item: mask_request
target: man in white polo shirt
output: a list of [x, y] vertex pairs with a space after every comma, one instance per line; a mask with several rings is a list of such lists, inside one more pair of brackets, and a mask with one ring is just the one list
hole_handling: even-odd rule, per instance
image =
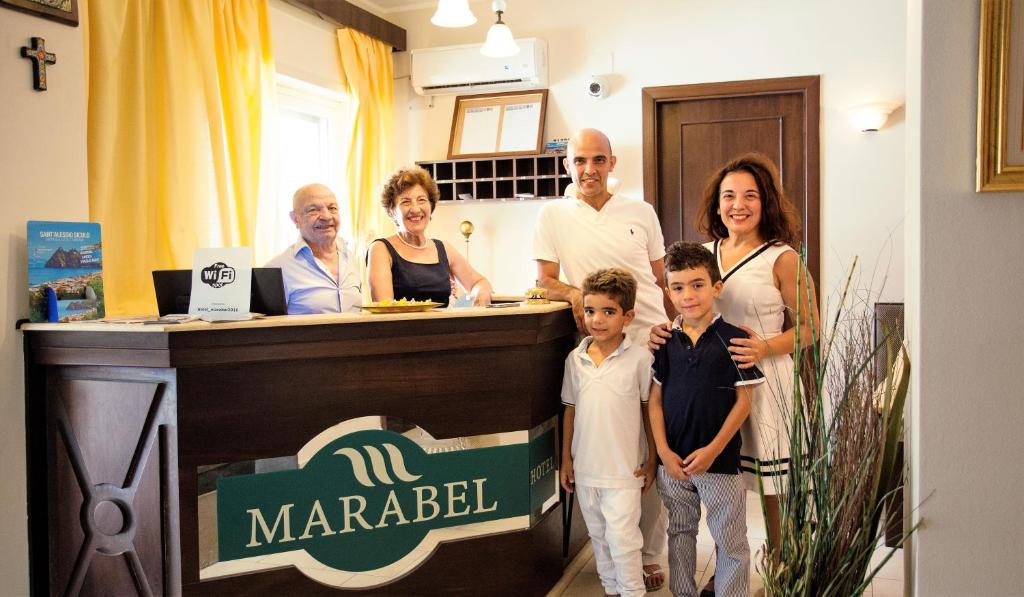
[[[588, 274], [599, 269], [614, 267], [626, 269], [637, 279], [636, 316], [626, 331], [634, 342], [645, 342], [652, 327], [670, 319], [667, 315], [671, 306], [664, 291], [664, 239], [657, 216], [650, 204], [608, 192], [608, 177], [617, 163], [607, 136], [597, 129], [581, 129], [570, 138], [564, 163], [575, 185], [575, 195], [547, 203], [540, 212], [533, 242], [533, 256], [537, 263], [539, 284], [546, 289], [549, 299], [570, 301], [579, 331], [583, 332], [583, 307], [579, 285]], [[667, 517], [656, 489], [644, 493], [640, 526], [644, 537], [643, 560], [649, 588], [664, 584], [664, 574], [657, 563], [665, 554], [667, 542]], [[563, 269], [568, 283], [559, 280]]]

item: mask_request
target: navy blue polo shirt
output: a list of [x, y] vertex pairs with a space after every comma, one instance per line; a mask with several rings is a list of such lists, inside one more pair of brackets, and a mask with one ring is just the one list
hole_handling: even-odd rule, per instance
[[[684, 459], [695, 450], [710, 444], [721, 429], [735, 403], [737, 386], [763, 383], [764, 377], [759, 368], [739, 369], [728, 350], [732, 338], [749, 337], [746, 332], [724, 321], [719, 314], [712, 322], [694, 345], [687, 334], [678, 327], [673, 327], [672, 336], [655, 354], [653, 368], [654, 378], [661, 386], [665, 431], [670, 449]], [[738, 474], [741, 439], [738, 431], [706, 472], [724, 474]]]

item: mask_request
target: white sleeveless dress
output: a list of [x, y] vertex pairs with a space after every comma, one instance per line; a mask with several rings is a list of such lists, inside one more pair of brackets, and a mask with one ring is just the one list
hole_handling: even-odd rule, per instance
[[[765, 382], [754, 387], [751, 412], [741, 429], [741, 470], [747, 490], [757, 491], [756, 464], [760, 464], [765, 494], [778, 494], [785, 490], [789, 466], [788, 417], [792, 414], [791, 403], [793, 391], [793, 361], [789, 353], [764, 359], [757, 364], [765, 377]], [[775, 285], [773, 271], [774, 265], [779, 256], [794, 249], [784, 244], [772, 245], [768, 242], [741, 259], [728, 272], [723, 268], [716, 241], [704, 244], [714, 254], [724, 281], [723, 291], [714, 307], [729, 324], [746, 326], [767, 340], [783, 333], [786, 307], [780, 291]]]

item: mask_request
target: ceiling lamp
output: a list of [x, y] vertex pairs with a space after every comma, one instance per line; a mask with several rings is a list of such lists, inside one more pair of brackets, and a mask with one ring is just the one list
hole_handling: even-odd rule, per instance
[[439, 0], [437, 10], [430, 20], [434, 25], [452, 28], [464, 27], [472, 25], [476, 23], [477, 19], [470, 9], [468, 4], [468, 0]]
[[502, 14], [507, 6], [506, 0], [493, 0], [491, 9], [497, 14], [497, 20], [489, 29], [484, 46], [481, 47], [481, 54], [491, 57], [506, 57], [518, 54], [521, 50], [514, 40], [511, 30], [502, 20]]

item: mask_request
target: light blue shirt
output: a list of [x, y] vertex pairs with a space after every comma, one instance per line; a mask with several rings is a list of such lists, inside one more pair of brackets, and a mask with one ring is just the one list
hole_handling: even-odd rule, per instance
[[336, 237], [336, 243], [339, 255], [339, 274], [337, 283], [325, 265], [318, 260], [305, 240], [301, 239], [267, 263], [266, 267], [279, 267], [282, 271], [284, 288], [287, 299], [287, 310], [289, 314], [332, 313], [357, 312], [361, 305], [361, 289], [358, 263], [342, 237]]

